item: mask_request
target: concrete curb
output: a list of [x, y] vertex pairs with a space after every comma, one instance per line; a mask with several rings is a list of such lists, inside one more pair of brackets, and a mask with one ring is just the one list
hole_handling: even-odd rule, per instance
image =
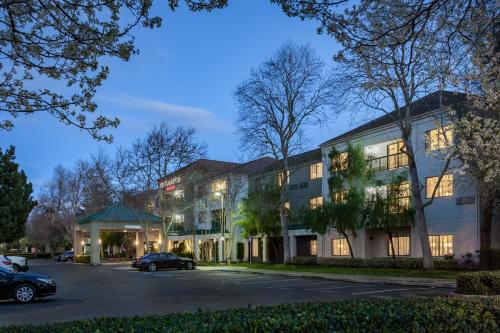
[[336, 274], [307, 272], [292, 272], [258, 269], [253, 269], [233, 267], [234, 268], [224, 267], [202, 266], [198, 266], [197, 269], [207, 271], [219, 271], [241, 273], [247, 273], [273, 275], [281, 276], [302, 277], [317, 278], [331, 280], [335, 280], [347, 282], [382, 284], [388, 284], [410, 286], [417, 286], [456, 289], [456, 284], [455, 280], [408, 277], [380, 276], [352, 275]]

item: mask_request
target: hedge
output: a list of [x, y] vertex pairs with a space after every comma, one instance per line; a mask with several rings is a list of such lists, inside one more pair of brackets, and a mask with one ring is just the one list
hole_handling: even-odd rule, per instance
[[140, 317], [104, 318], [38, 326], [12, 326], [0, 329], [4, 333], [22, 333], [27, 332], [42, 333], [131, 332], [233, 332], [239, 333], [256, 332], [498, 332], [500, 317], [500, 299], [458, 298], [419, 299], [373, 299], [342, 301], [330, 303], [313, 303], [291, 304], [219, 311], [201, 311], [194, 313], [185, 313]]
[[[423, 260], [418, 258], [399, 258], [395, 259], [389, 258], [374, 258], [370, 259], [352, 258], [348, 258], [300, 257], [294, 257], [291, 261], [295, 264], [328, 266], [341, 267], [368, 268], [390, 268], [413, 269], [422, 269], [423, 265]], [[460, 268], [456, 260], [434, 260], [434, 269], [451, 270], [457, 270]]]
[[90, 263], [90, 256], [88, 255], [78, 255], [80, 256], [75, 256], [74, 262], [77, 263], [91, 264]]
[[466, 294], [487, 295], [500, 295], [500, 271], [495, 271], [493, 272], [480, 272], [462, 273], [457, 276], [457, 283], [456, 292]]

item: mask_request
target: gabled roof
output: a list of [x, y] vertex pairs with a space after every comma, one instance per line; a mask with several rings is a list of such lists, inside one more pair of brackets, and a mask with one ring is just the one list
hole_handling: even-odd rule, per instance
[[277, 161], [275, 158], [269, 157], [266, 156], [240, 165], [230, 171], [233, 173], [244, 174], [250, 174], [258, 171], [267, 167]]
[[[318, 148], [313, 150], [307, 151], [303, 153], [295, 155], [289, 157], [288, 162], [289, 166], [292, 167], [298, 165], [306, 163], [312, 163], [316, 161], [321, 161], [322, 157], [320, 148]], [[275, 160], [275, 162], [266, 167], [255, 172], [252, 174], [258, 174], [270, 172], [279, 170], [283, 168], [283, 160]]]
[[[411, 117], [414, 118], [439, 109], [440, 107], [440, 94], [442, 94], [442, 102], [444, 106], [451, 106], [460, 104], [466, 101], [466, 95], [462, 93], [443, 91], [436, 91], [411, 103]], [[394, 123], [394, 119], [398, 119], [398, 111], [401, 116], [405, 113], [405, 107], [398, 109], [391, 112], [351, 130], [329, 140], [321, 144], [320, 146], [324, 146], [343, 139], [354, 136], [361, 133]]]
[[240, 163], [224, 161], [204, 159], [199, 159], [183, 167], [178, 169], [163, 177], [158, 180], [158, 183], [165, 179], [171, 178], [172, 177], [192, 170], [196, 170], [205, 172], [209, 174], [217, 174], [225, 172], [228, 172], [236, 167], [240, 165]]
[[78, 220], [78, 223], [81, 224], [87, 223], [95, 221], [116, 222], [134, 222], [136, 223], [142, 221], [161, 222], [161, 218], [143, 211], [139, 211], [125, 204], [120, 202], [109, 206], [95, 213], [86, 216]]

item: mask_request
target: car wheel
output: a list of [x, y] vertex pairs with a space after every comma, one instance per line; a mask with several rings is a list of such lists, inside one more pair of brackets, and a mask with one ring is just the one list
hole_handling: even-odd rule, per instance
[[147, 269], [149, 272], [153, 272], [157, 270], [157, 265], [154, 263], [149, 263], [147, 267]]
[[185, 266], [186, 269], [189, 270], [193, 270], [194, 268], [194, 266], [192, 262], [187, 262]]
[[23, 284], [15, 288], [13, 295], [16, 302], [21, 303], [27, 303], [32, 302], [35, 298], [36, 294], [35, 289], [32, 285], [27, 284]]

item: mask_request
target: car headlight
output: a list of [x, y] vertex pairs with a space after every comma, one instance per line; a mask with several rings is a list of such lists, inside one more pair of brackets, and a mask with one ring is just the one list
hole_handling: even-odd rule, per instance
[[49, 278], [37, 278], [37, 281], [43, 282], [48, 284], [52, 284], [53, 282], [53, 280]]

